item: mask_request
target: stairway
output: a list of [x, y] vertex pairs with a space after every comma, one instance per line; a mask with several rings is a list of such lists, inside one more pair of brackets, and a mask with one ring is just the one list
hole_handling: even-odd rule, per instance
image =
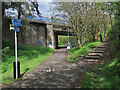
[[85, 56], [83, 60], [83, 61], [88, 62], [96, 62], [100, 61], [101, 57], [103, 57], [103, 55], [105, 51], [106, 47], [105, 43], [102, 43], [102, 44], [95, 46], [93, 50], [91, 51], [93, 52], [87, 53], [89, 54]]

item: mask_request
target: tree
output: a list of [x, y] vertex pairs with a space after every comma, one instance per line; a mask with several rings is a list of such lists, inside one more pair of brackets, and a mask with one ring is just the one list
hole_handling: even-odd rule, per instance
[[30, 0], [31, 2], [30, 7], [31, 5], [31, 10], [34, 11], [36, 11], [38, 16], [39, 16], [40, 18], [41, 14], [38, 8], [39, 6], [39, 5], [36, 0], [33, 1], [35, 2], [33, 2]]
[[93, 42], [98, 38], [96, 37], [100, 37], [102, 41], [102, 36], [104, 37], [104, 41], [106, 41], [106, 32], [108, 28], [109, 24], [108, 19], [108, 13], [102, 9], [102, 5], [103, 6], [105, 5], [102, 3], [96, 3], [90, 2], [92, 3], [78, 2], [63, 2], [61, 3], [56, 3], [55, 2], [56, 6], [54, 10], [57, 10], [54, 12], [59, 12], [57, 13], [61, 15], [57, 15], [63, 19], [60, 20], [64, 20], [64, 22], [69, 24], [73, 26], [73, 30], [76, 34], [78, 40], [78, 44], [80, 48], [83, 41], [93, 41]]
[[120, 2], [115, 2], [117, 3], [112, 2], [111, 6], [112, 5], [111, 7], [113, 11], [114, 17], [114, 23], [112, 24], [112, 28], [109, 30], [108, 35], [109, 38], [108, 39], [110, 46], [109, 45], [111, 54], [113, 57], [116, 53], [117, 50], [118, 52], [120, 48], [119, 43], [120, 45], [120, 30], [119, 32], [120, 26], [120, 13], [119, 15], [120, 11]]
[[38, 3], [34, 0], [34, 3], [33, 1], [25, 2], [2, 2], [2, 16], [5, 16], [5, 9], [13, 8], [11, 9], [15, 10], [15, 8], [18, 12], [18, 17], [20, 20], [21, 16], [21, 15], [26, 18], [28, 13], [30, 15], [32, 16], [32, 11], [36, 11], [39, 17], [41, 13], [40, 12], [38, 8], [39, 7]]

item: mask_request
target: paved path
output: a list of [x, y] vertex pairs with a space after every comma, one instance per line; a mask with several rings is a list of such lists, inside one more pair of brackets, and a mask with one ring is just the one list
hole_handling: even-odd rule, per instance
[[60, 49], [55, 52], [51, 57], [36, 68], [34, 69], [29, 73], [28, 73], [22, 78], [6, 86], [3, 86], [3, 88], [74, 88], [75, 86], [75, 84], [78, 79], [81, 76], [86, 72], [89, 67], [95, 63], [91, 62], [83, 62], [86, 60], [80, 61], [79, 61], [76, 63], [70, 63], [66, 61], [67, 59], [67, 51], [64, 47], [64, 49]]

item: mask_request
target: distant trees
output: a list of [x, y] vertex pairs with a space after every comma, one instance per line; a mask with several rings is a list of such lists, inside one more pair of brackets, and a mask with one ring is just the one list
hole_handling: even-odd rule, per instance
[[60, 44], [65, 45], [63, 44], [68, 45], [68, 41], [71, 42], [72, 46], [76, 46], [76, 41], [75, 36], [65, 36], [59, 35], [58, 38], [58, 44]]

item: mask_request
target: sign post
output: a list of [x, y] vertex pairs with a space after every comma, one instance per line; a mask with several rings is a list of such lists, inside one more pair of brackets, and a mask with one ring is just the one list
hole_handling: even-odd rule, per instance
[[17, 64], [17, 32], [15, 30], [15, 51], [16, 63], [16, 80], [18, 77], [18, 70], [17, 67], [18, 69]]
[[[14, 80], [15, 79], [19, 78], [18, 73], [20, 72], [17, 72], [21, 70], [19, 70], [20, 68], [21, 67], [18, 67], [17, 54], [17, 32], [19, 32], [19, 26], [21, 26], [21, 20], [13, 18], [12, 21], [13, 24], [10, 25], [10, 30], [14, 30], [15, 32], [15, 59], [16, 57], [15, 64], [14, 72], [16, 72], [13, 74], [17, 74], [14, 76]], [[19, 66], [20, 66], [20, 65], [19, 64]], [[18, 68], [19, 68], [19, 69], [18, 69]]]

